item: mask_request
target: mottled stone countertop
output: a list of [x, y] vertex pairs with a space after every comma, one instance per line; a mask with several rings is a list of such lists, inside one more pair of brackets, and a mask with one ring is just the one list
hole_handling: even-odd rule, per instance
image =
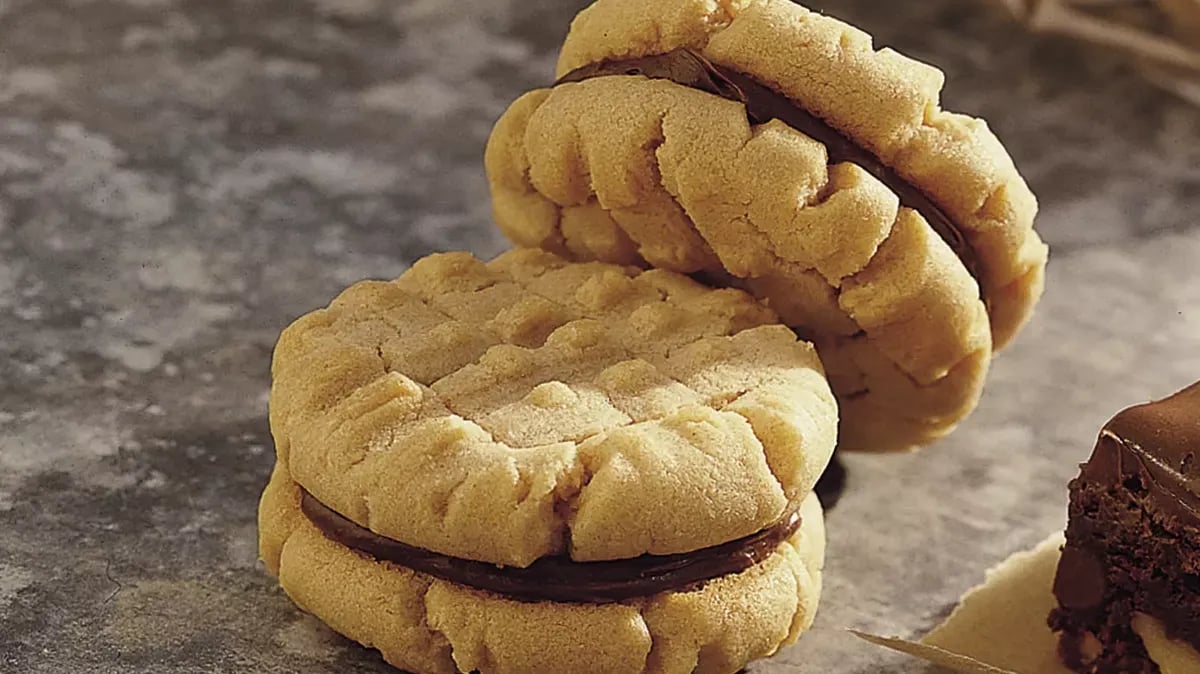
[[[555, 46], [582, 0], [0, 0], [0, 672], [384, 672], [379, 656], [346, 642], [294, 608], [256, 561], [255, 503], [273, 458], [265, 419], [270, 351], [280, 328], [359, 278], [396, 276], [414, 259], [436, 250], [467, 249], [487, 257], [505, 247], [490, 223], [480, 155], [490, 126], [512, 98], [551, 77]], [[988, 117], [1043, 200], [1040, 230], [1054, 248], [1047, 293], [1034, 323], [996, 363], [980, 410], [951, 437], [914, 456], [849, 456], [849, 492], [828, 518], [831, 542], [819, 626], [797, 646], [750, 672], [917, 672], [921, 666], [855, 641], [842, 627], [912, 635], [936, 621], [985, 568], [1063, 526], [1066, 483], [1105, 419], [1125, 404], [1168, 393], [1200, 375], [1200, 113], [1142, 83], [1116, 58], [1060, 39], [1027, 36], [992, 2], [955, 0], [832, 0], [814, 3], [947, 70], [946, 106]]]

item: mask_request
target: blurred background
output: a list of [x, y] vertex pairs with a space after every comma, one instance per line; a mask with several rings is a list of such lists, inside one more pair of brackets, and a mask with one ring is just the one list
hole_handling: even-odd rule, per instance
[[[491, 225], [481, 152], [492, 124], [516, 95], [552, 81], [556, 49], [581, 0], [0, 0], [0, 672], [386, 671], [377, 655], [347, 643], [295, 609], [256, 564], [254, 509], [274, 456], [265, 420], [271, 350], [280, 329], [360, 278], [394, 278], [413, 260], [435, 251], [465, 249], [487, 258], [507, 246]], [[831, 515], [827, 586], [818, 628], [795, 648], [753, 672], [923, 671], [844, 635], [844, 626], [911, 636], [936, 622], [988, 566], [1062, 526], [1068, 481], [1103, 421], [1123, 405], [1168, 393], [1200, 376], [1200, 115], [1188, 65], [1186, 18], [1190, 2], [1033, 3], [986, 0], [821, 0], [807, 4], [861, 26], [885, 44], [946, 70], [945, 107], [988, 119], [1043, 203], [1039, 229], [1052, 248], [1049, 289], [1035, 322], [996, 364], [981, 409], [956, 434], [915, 456], [849, 458], [850, 490]], [[1094, 24], [1068, 12], [1086, 5]]]

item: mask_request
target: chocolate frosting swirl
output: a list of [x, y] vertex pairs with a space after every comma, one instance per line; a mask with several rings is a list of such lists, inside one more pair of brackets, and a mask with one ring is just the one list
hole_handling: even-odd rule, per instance
[[1195, 526], [1200, 526], [1200, 382], [1167, 398], [1126, 409], [1111, 420], [1102, 431], [1100, 443], [1092, 458], [1083, 466], [1082, 477], [1095, 482], [1113, 484], [1131, 477], [1139, 477], [1147, 490], [1149, 498], [1160, 510]]
[[791, 506], [775, 524], [752, 535], [720, 545], [685, 553], [666, 555], [644, 555], [635, 558], [609, 561], [576, 562], [564, 557], [545, 557], [524, 568], [499, 566], [491, 563], [452, 557], [409, 545], [377, 534], [342, 516], [302, 489], [300, 506], [304, 514], [330, 540], [380, 561], [392, 562], [439, 579], [527, 602], [545, 601], [600, 604], [617, 602], [664, 592], [696, 589], [710, 580], [749, 569], [766, 559], [800, 528], [801, 520], [798, 504]]
[[984, 300], [980, 261], [960, 227], [921, 189], [901, 176], [871, 152], [844, 135], [788, 97], [742, 72], [713, 63], [694, 50], [681, 48], [663, 54], [619, 60], [605, 60], [575, 69], [559, 79], [556, 85], [612, 75], [644, 76], [653, 79], [664, 79], [744, 104], [751, 123], [760, 124], [777, 119], [826, 146], [829, 164], [852, 162], [869, 172], [898, 196], [902, 205], [918, 212], [954, 252], [978, 284]]

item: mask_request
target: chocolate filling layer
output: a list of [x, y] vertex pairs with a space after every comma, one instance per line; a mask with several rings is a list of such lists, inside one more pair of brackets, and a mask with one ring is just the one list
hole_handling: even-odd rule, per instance
[[902, 205], [918, 212], [955, 253], [983, 291], [979, 259], [959, 226], [928, 196], [918, 187], [905, 179], [871, 152], [839, 132], [789, 98], [742, 72], [712, 63], [694, 50], [683, 48], [658, 55], [619, 60], [607, 60], [581, 67], [563, 76], [555, 84], [581, 81], [597, 77], [616, 75], [639, 75], [654, 79], [667, 79], [681, 85], [701, 90], [745, 105], [750, 122], [759, 125], [775, 118], [826, 146], [829, 163], [853, 163], [866, 170], [897, 194]]
[[695, 589], [713, 579], [745, 570], [765, 560], [801, 526], [799, 505], [789, 508], [777, 523], [755, 534], [720, 545], [691, 552], [671, 555], [647, 555], [625, 560], [581, 562], [559, 557], [541, 558], [527, 568], [509, 567], [452, 557], [411, 546], [375, 533], [338, 514], [302, 488], [301, 508], [308, 519], [332, 541], [378, 560], [392, 562], [439, 579], [498, 594], [520, 601], [546, 601], [595, 604], [616, 602], [663, 592]]

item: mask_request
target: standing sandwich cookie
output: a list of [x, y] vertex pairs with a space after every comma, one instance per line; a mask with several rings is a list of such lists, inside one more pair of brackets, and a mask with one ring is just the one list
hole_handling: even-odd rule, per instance
[[561, 52], [556, 86], [527, 93], [512, 105], [493, 130], [486, 157], [496, 223], [516, 243], [573, 258], [648, 266], [691, 274], [709, 284], [737, 286], [766, 301], [797, 334], [816, 343], [840, 403], [842, 448], [880, 451], [914, 448], [948, 432], [975, 407], [994, 351], [1006, 345], [1026, 321], [1042, 291], [1047, 250], [1033, 229], [1037, 202], [985, 122], [939, 109], [942, 72], [887, 49], [874, 51], [868, 34], [784, 0], [660, 0], [600, 0], [577, 16]]
[[415, 673], [624, 672], [733, 672], [793, 641], [812, 624], [820, 592], [825, 535], [821, 509], [811, 490], [834, 450], [837, 408], [814, 349], [780, 324], [774, 313], [740, 290], [711, 290], [681, 275], [598, 263], [571, 263], [543, 251], [520, 250], [483, 263], [462, 252], [427, 257], [394, 282], [359, 282], [325, 308], [299, 319], [283, 333], [274, 353], [270, 419], [278, 460], [260, 506], [260, 554], [291, 599], [338, 632], [381, 651], [388, 663]]
[[1163, 674], [1200, 672], [1200, 526], [1200, 382], [1164, 400], [1129, 408], [1116, 416], [1102, 430], [1094, 452], [1070, 487], [1070, 520], [1053, 590], [1060, 606], [1051, 614], [1050, 625], [1060, 636], [1060, 652], [1064, 662], [1075, 671], [1090, 674]]

